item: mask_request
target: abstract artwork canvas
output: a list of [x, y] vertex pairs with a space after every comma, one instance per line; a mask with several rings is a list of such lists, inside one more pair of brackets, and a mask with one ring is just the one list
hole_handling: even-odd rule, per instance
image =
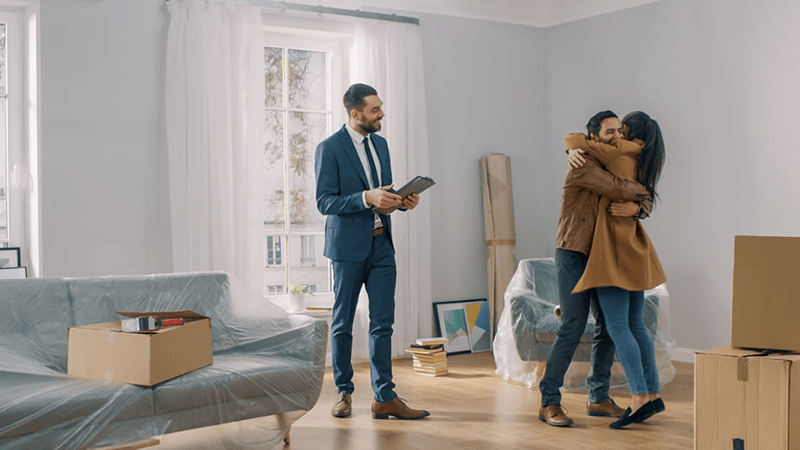
[[491, 351], [491, 342], [489, 330], [490, 321], [487, 299], [476, 299], [474, 300], [464, 300], [434, 303], [434, 314], [438, 332], [440, 336], [447, 338], [450, 342], [445, 345], [445, 351], [451, 353]]
[[470, 343], [470, 348], [473, 353], [476, 352], [490, 351], [491, 347], [489, 327], [490, 327], [490, 316], [488, 304], [486, 300], [464, 303], [464, 310], [466, 315], [467, 327]]

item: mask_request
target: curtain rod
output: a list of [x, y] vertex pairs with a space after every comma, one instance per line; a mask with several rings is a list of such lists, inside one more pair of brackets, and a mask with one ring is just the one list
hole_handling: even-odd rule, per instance
[[310, 5], [271, 0], [247, 0], [246, 2], [256, 6], [303, 11], [316, 13], [331, 14], [381, 20], [391, 21], [419, 25], [419, 19], [414, 17], [400, 16], [393, 13], [389, 14], [378, 13], [329, 7], [325, 7], [320, 5]]

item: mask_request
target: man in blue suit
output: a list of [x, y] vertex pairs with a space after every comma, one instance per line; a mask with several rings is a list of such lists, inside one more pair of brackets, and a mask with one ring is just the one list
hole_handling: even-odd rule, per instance
[[338, 398], [331, 412], [334, 417], [348, 417], [352, 411], [353, 371], [351, 363], [353, 322], [361, 286], [365, 286], [369, 299], [369, 356], [374, 399], [371, 410], [375, 419], [386, 419], [390, 415], [402, 419], [422, 419], [430, 414], [426, 411], [411, 409], [394, 391], [391, 361], [391, 339], [394, 320], [396, 271], [390, 216], [378, 213], [378, 209], [397, 207], [412, 209], [417, 206], [420, 197], [414, 194], [403, 199], [392, 191], [390, 156], [386, 140], [375, 133], [380, 130], [383, 117], [382, 103], [375, 89], [363, 84], [353, 84], [344, 95], [343, 102], [348, 114], [348, 122], [338, 131], [318, 145], [315, 156], [316, 194], [318, 211], [327, 216], [324, 255], [332, 260], [335, 300], [332, 314], [331, 337], [333, 372]]

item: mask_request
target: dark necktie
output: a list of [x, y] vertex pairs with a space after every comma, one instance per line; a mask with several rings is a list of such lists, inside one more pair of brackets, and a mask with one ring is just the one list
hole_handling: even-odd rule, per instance
[[380, 186], [380, 182], [378, 176], [374, 160], [372, 156], [371, 151], [368, 144], [368, 137], [365, 137], [363, 141], [364, 146], [366, 153], [370, 169], [370, 173], [372, 178], [373, 186], [371, 187], [375, 188]]
[[[377, 172], [375, 164], [368, 143], [368, 137], [365, 137], [363, 141], [370, 169], [370, 173], [373, 181], [374, 187], [379, 187], [380, 183]], [[386, 226], [383, 215], [378, 215], [382, 226]]]

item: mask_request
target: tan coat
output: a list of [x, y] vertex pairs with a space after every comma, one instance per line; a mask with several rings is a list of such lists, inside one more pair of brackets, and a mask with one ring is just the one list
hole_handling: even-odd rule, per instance
[[[607, 211], [612, 199], [602, 196], [600, 202], [594, 236], [586, 268], [583, 275], [575, 287], [573, 293], [581, 292], [596, 287], [614, 286], [630, 291], [641, 291], [653, 288], [665, 282], [666, 278], [654, 247], [638, 218], [611, 216]], [[564, 138], [567, 148], [577, 148], [582, 149], [606, 166], [607, 170], [616, 176], [636, 181], [638, 157], [644, 145], [640, 140], [630, 141], [619, 139], [612, 145], [590, 140], [582, 133], [573, 133]]]

